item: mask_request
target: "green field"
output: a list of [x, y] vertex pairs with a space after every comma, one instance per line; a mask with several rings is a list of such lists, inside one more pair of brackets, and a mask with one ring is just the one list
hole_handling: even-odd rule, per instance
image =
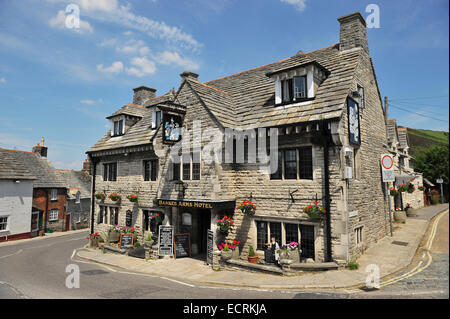
[[410, 155], [414, 157], [416, 155], [427, 149], [433, 145], [449, 145], [449, 133], [444, 131], [438, 131], [419, 129], [415, 129], [409, 128], [407, 129], [410, 146]]

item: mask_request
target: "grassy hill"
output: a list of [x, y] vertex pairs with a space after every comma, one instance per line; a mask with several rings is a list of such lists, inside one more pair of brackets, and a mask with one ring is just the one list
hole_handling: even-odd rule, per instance
[[438, 131], [419, 129], [415, 129], [409, 128], [407, 129], [410, 146], [410, 155], [414, 156], [433, 145], [449, 145], [449, 133], [444, 131]]

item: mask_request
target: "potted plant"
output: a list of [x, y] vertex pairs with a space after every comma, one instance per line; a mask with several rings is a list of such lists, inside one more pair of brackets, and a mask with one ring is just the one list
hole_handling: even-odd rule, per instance
[[94, 196], [96, 199], [102, 201], [106, 199], [106, 195], [102, 192], [97, 192], [99, 193], [95, 193]]
[[221, 252], [221, 259], [225, 261], [231, 259], [232, 257], [232, 250], [229, 248], [227, 243], [222, 243], [218, 245], [218, 247]]
[[417, 214], [414, 208], [408, 203], [406, 207], [405, 206], [406, 216], [409, 217], [416, 217], [417, 215]]
[[151, 232], [148, 232], [147, 237], [145, 240], [144, 245], [145, 247], [150, 248], [152, 247], [153, 241], [152, 237], [151, 236]]
[[100, 236], [98, 240], [98, 246], [100, 249], [104, 246], [105, 242], [104, 244], [105, 240], [104, 241], [103, 237]]
[[139, 241], [136, 241], [133, 246], [134, 246], [134, 249], [139, 248], [141, 244], [140, 243]]
[[121, 200], [121, 195], [117, 194], [119, 193], [112, 192], [114, 193], [109, 194], [108, 198], [114, 202], [117, 202]]
[[121, 233], [126, 234], [133, 234], [135, 233], [135, 229], [134, 227], [122, 226], [120, 230]]
[[89, 239], [90, 247], [98, 247], [98, 243], [99, 239], [100, 236], [98, 232], [94, 232], [96, 233], [92, 233], [87, 237], [88, 241]]
[[250, 201], [243, 201], [242, 203], [237, 206], [236, 206], [235, 210], [239, 210], [243, 212], [244, 214], [249, 215], [254, 215], [256, 210], [256, 205], [254, 204]]
[[397, 187], [399, 188], [397, 188], [399, 192], [404, 192], [408, 190], [408, 185], [404, 184], [401, 185]]
[[395, 207], [394, 215], [394, 219], [395, 221], [404, 223], [406, 220], [406, 212], [399, 207]]
[[390, 190], [390, 195], [393, 196], [397, 195], [398, 193], [398, 191], [394, 188], [396, 187], [391, 187]]
[[116, 226], [111, 226], [109, 234], [109, 240], [111, 243], [115, 243], [119, 241], [120, 240], [120, 236], [121, 228], [119, 225], [114, 225]]
[[415, 191], [415, 187], [414, 184], [410, 183], [408, 186], [407, 191], [409, 193], [413, 193]]
[[126, 199], [127, 198], [130, 202], [137, 202], [139, 198], [139, 194], [137, 193], [132, 194], [127, 195]]
[[326, 210], [322, 207], [318, 205], [318, 202], [314, 202], [314, 205], [309, 205], [303, 209], [304, 213], [308, 215], [310, 219], [322, 219], [326, 214]]
[[255, 251], [253, 247], [253, 246], [250, 245], [249, 247], [249, 251], [248, 256], [247, 258], [250, 263], [252, 263], [257, 264], [258, 262], [258, 256], [257, 256]]
[[226, 216], [222, 217], [224, 218], [218, 220], [217, 223], [218, 228], [219, 226], [219, 231], [224, 234], [227, 235], [232, 226], [234, 222], [232, 219]]

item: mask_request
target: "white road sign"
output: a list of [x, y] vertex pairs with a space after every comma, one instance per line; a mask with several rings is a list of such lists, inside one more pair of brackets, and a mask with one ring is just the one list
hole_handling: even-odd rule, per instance
[[382, 174], [383, 182], [394, 182], [395, 180], [394, 163], [392, 155], [388, 154], [382, 154], [381, 157], [381, 162]]

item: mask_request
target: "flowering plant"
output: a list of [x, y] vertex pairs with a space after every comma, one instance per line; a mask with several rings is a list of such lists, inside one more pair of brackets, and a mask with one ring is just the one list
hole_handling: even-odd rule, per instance
[[391, 187], [390, 190], [390, 195], [393, 196], [397, 195], [398, 193], [398, 191], [394, 188], [396, 187]]
[[236, 210], [241, 210], [242, 212], [246, 214], [251, 215], [255, 213], [256, 207], [251, 201], [243, 201], [242, 203], [235, 207]]
[[94, 195], [96, 199], [103, 200], [107, 197], [106, 196], [104, 193], [100, 192], [101, 193], [95, 193]]
[[232, 225], [233, 225], [234, 221], [230, 218], [226, 216], [222, 217], [224, 218], [218, 220], [217, 222], [217, 226], [219, 226], [220, 231], [224, 233], [228, 232]]
[[118, 194], [114, 192], [114, 193], [109, 194], [108, 198], [112, 200], [113, 201], [117, 201], [121, 200], [121, 195]]
[[405, 210], [406, 210], [410, 208], [412, 208], [412, 206], [408, 203], [406, 207], [405, 206]]
[[308, 218], [315, 219], [325, 217], [326, 211], [323, 207], [318, 206], [318, 202], [314, 202], [314, 205], [309, 205], [306, 207], [305, 207], [303, 211], [310, 217]]
[[399, 186], [398, 186], [397, 190], [400, 192], [404, 192], [408, 190], [408, 185], [404, 184], [403, 184]]
[[137, 193], [132, 194], [127, 195], [126, 199], [127, 198], [130, 202], [137, 202], [139, 198], [139, 194]]
[[402, 210], [401, 207], [396, 206], [395, 209], [395, 211], [401, 211]]
[[299, 244], [297, 243], [299, 242], [290, 242], [292, 243], [282, 245], [280, 249], [280, 251], [286, 251], [284, 252], [290, 251], [294, 251], [292, 250], [298, 249]]
[[118, 225], [115, 225], [110, 227], [110, 231], [115, 231], [120, 232], [122, 229], [122, 227]]
[[222, 250], [224, 251], [235, 250], [238, 246], [240, 243], [240, 241], [233, 240], [233, 243], [231, 244], [227, 243], [223, 243], [223, 242], [218, 245], [218, 248], [221, 252]]
[[135, 232], [135, 228], [133, 227], [122, 226], [121, 231], [122, 233], [127, 234], [134, 234]]
[[96, 233], [88, 234], [90, 235], [86, 238], [89, 240], [92, 240], [99, 239], [100, 236], [98, 232], [94, 232]]
[[155, 219], [158, 223], [162, 222], [162, 219], [159, 213], [157, 212], [151, 212], [153, 213], [149, 214], [149, 220]]
[[413, 193], [415, 191], [415, 187], [414, 184], [410, 183], [408, 186], [407, 191], [409, 193]]

